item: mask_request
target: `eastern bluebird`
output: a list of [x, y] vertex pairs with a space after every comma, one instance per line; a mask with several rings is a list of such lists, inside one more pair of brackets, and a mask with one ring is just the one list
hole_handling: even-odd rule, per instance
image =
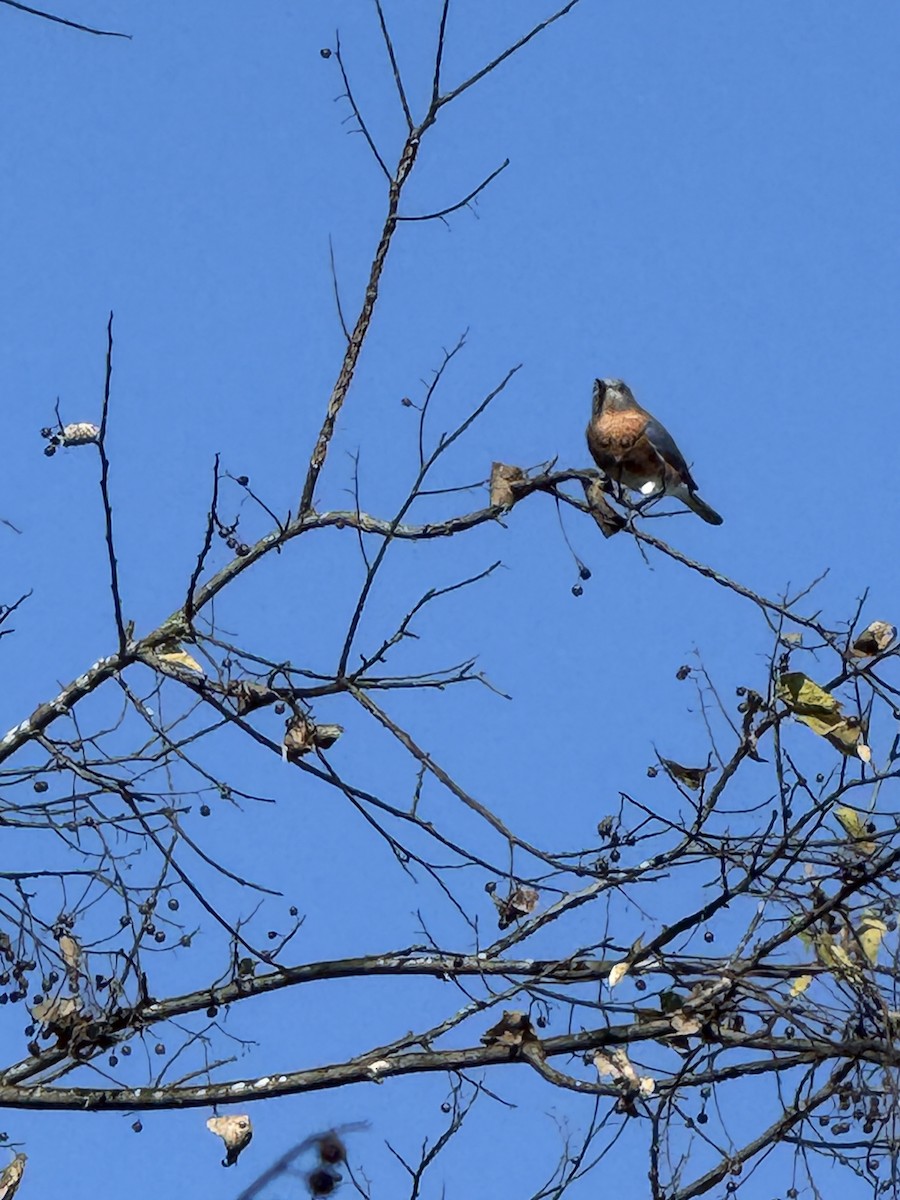
[[647, 495], [664, 494], [676, 497], [709, 524], [720, 525], [724, 519], [696, 495], [697, 486], [681, 453], [665, 427], [637, 403], [629, 387], [619, 379], [598, 380], [594, 383], [591, 419], [586, 430], [589, 450], [596, 463], [612, 481]]

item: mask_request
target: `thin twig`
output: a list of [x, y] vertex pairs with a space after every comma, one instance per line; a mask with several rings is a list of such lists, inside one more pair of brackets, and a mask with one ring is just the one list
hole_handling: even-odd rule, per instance
[[132, 35], [114, 31], [104, 30], [92, 27], [57, 16], [48, 12], [31, 7], [16, 0], [0, 0], [0, 3], [4, 3], [10, 7], [58, 24], [97, 36], [132, 40]]
[[417, 215], [398, 215], [398, 221], [406, 221], [410, 222], [440, 219], [466, 206], [477, 196], [511, 163], [508, 158], [471, 192], [461, 200], [454, 204], [432, 213]]
[[112, 508], [109, 487], [109, 461], [106, 450], [106, 438], [110, 398], [113, 344], [113, 315], [112, 310], [109, 315], [107, 331], [108, 339], [103, 404], [97, 444], [101, 463], [101, 473], [100, 486], [104, 512], [105, 528], [105, 537], [110, 573], [110, 582], [118, 640], [118, 652], [123, 655], [126, 651], [128, 639], [122, 612], [118, 573], [118, 567], [113, 534]]

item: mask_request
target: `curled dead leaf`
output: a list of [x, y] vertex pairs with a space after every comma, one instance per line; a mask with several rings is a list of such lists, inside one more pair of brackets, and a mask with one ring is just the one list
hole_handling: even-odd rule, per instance
[[57, 1033], [70, 1031], [80, 1022], [83, 1006], [81, 996], [68, 996], [48, 997], [33, 1006], [30, 1010], [34, 1019]]
[[671, 1024], [673, 1031], [682, 1036], [689, 1036], [699, 1034], [703, 1027], [703, 1022], [696, 1016], [680, 1011], [673, 1014], [671, 1018]]
[[627, 974], [631, 968], [631, 963], [627, 960], [621, 960], [613, 965], [609, 972], [607, 980], [608, 987], [611, 989], [617, 985]]
[[518, 1010], [505, 1010], [500, 1021], [481, 1036], [481, 1042], [486, 1045], [500, 1045], [509, 1047], [514, 1052], [526, 1045], [536, 1047], [540, 1044], [527, 1014]]
[[515, 921], [519, 920], [528, 915], [535, 909], [539, 899], [539, 894], [536, 889], [525, 886], [518, 886], [504, 899], [492, 894], [492, 899], [499, 912], [498, 926], [501, 930], [506, 928]]
[[[57, 939], [60, 952], [71, 983], [77, 980], [82, 959], [81, 947], [75, 938], [64, 932]], [[72, 986], [74, 991], [74, 982]]]
[[617, 1046], [607, 1051], [597, 1051], [592, 1059], [600, 1077], [610, 1077], [614, 1083], [622, 1084], [628, 1092], [637, 1093], [645, 1097], [653, 1094], [657, 1085], [652, 1077], [638, 1075], [624, 1050]]
[[886, 650], [896, 638], [896, 627], [884, 621], [873, 621], [854, 641], [850, 649], [851, 656], [859, 658], [872, 657]]
[[222, 1161], [222, 1166], [229, 1167], [236, 1163], [241, 1153], [251, 1141], [253, 1134], [252, 1124], [249, 1116], [244, 1114], [240, 1115], [236, 1114], [210, 1118], [206, 1122], [207, 1128], [216, 1135], [222, 1138], [226, 1149], [226, 1157]]
[[23, 1153], [18, 1153], [14, 1158], [0, 1173], [0, 1200], [12, 1200], [20, 1184], [28, 1157]]
[[77, 422], [66, 425], [62, 430], [59, 436], [60, 445], [69, 446], [75, 446], [99, 442], [100, 430], [98, 426], [89, 422]]
[[673, 760], [664, 758], [657, 753], [657, 757], [660, 763], [672, 779], [691, 790], [698, 791], [702, 788], [707, 775], [716, 770], [709, 761], [705, 767], [687, 767]]
[[525, 473], [521, 468], [498, 462], [493, 462], [490, 477], [490, 506], [495, 507], [511, 508], [515, 502], [515, 495], [514, 484], [524, 481], [526, 477]]
[[281, 698], [278, 692], [262, 684], [248, 680], [233, 680], [228, 684], [226, 692], [234, 698], [238, 714], [244, 715], [263, 707], [278, 702]]
[[343, 733], [344, 729], [342, 725], [331, 723], [333, 724], [320, 724], [316, 726], [314, 737], [314, 743], [317, 748], [322, 749], [327, 749], [334, 745]]
[[183, 668], [203, 674], [203, 668], [178, 642], [169, 642], [160, 646], [156, 652], [157, 657], [167, 664]]
[[282, 748], [282, 756], [285, 761], [303, 756], [317, 749], [327, 749], [334, 745], [344, 731], [342, 726], [335, 724], [326, 724], [318, 725], [310, 718], [301, 713], [288, 718]]
[[591, 516], [602, 532], [604, 537], [609, 538], [625, 527], [626, 521], [610, 504], [606, 498], [606, 481], [599, 478], [582, 481], [585, 497], [589, 507]]

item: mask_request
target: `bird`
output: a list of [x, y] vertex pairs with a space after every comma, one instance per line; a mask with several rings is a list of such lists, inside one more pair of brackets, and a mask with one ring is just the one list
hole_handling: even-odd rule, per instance
[[629, 386], [619, 379], [598, 379], [594, 381], [591, 418], [586, 431], [589, 450], [598, 467], [614, 482], [639, 492], [644, 496], [669, 495], [678, 499], [710, 525], [721, 525], [724, 519], [697, 495], [698, 487], [676, 443], [664, 426], [637, 402]]

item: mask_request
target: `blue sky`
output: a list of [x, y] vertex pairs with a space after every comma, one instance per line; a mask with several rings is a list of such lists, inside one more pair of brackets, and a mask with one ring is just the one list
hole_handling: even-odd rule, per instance
[[[511, 164], [470, 210], [398, 231], [372, 330], [317, 493], [319, 508], [348, 508], [357, 451], [362, 508], [390, 517], [415, 475], [416, 412], [402, 405], [466, 329], [468, 339], [436, 401], [432, 431], [451, 427], [519, 362], [523, 369], [437, 472], [442, 487], [484, 479], [492, 461], [588, 466], [583, 434], [594, 376], [622, 376], [673, 433], [725, 525], [714, 530], [689, 515], [651, 527], [683, 551], [772, 598], [831, 569], [808, 606], [841, 620], [868, 587], [867, 618], [889, 618], [898, 589], [895, 400], [899, 388], [898, 11], [892, 4], [755, 3], [587, 1], [443, 113], [424, 144], [402, 211], [427, 212], [458, 200], [508, 157]], [[372, 7], [357, 0], [125, 4], [58, 0], [59, 15], [132, 33], [133, 41], [95, 39], [0, 6], [0, 231], [0, 396], [5, 448], [0, 510], [23, 534], [3, 528], [2, 602], [35, 589], [2, 648], [4, 730], [114, 645], [94, 455], [72, 450], [45, 460], [39, 435], [58, 396], [65, 420], [97, 420], [103, 383], [106, 316], [114, 309], [116, 341], [109, 451], [126, 616], [146, 632], [180, 603], [204, 530], [215, 452], [279, 513], [295, 504], [343, 347], [328, 272], [330, 235], [346, 310], [355, 315], [383, 214], [385, 184], [360, 135], [349, 133], [336, 60], [319, 57], [339, 29], [350, 78], [384, 156], [394, 158], [404, 133]], [[443, 764], [527, 837], [582, 846], [621, 790], [644, 789], [653, 746], [684, 762], [704, 759], [709, 739], [676, 669], [697, 651], [722, 692], [764, 684], [771, 637], [754, 609], [702, 579], [565, 514], [568, 536], [594, 573], [580, 599], [553, 503], [535, 496], [499, 524], [450, 542], [395, 549], [362, 629], [363, 645], [376, 645], [421, 593], [503, 560], [490, 581], [435, 605], [397, 661], [413, 670], [474, 655], [511, 704], [475, 686], [389, 705]], [[469, 935], [426, 884], [413, 887], [339, 797], [234, 743], [222, 749], [224, 768], [279, 804], [223, 814], [206, 835], [230, 864], [284, 890], [306, 916], [296, 957], [373, 952], [415, 941], [416, 909], [433, 904], [435, 929], [461, 947]], [[32, 1156], [22, 1195], [54, 1195], [64, 1180], [52, 1147], [65, 1137], [67, 1196], [94, 1196], [101, 1146], [106, 1193], [232, 1195], [294, 1140], [332, 1121], [369, 1119], [357, 1145], [380, 1195], [392, 1194], [384, 1136], [414, 1152], [420, 1109], [437, 1112], [444, 1088], [434, 1080], [288, 1100], [253, 1112], [258, 1136], [238, 1172], [220, 1172], [199, 1114], [147, 1117], [139, 1139], [123, 1117], [7, 1113], [3, 1126]], [[323, 671], [333, 663], [362, 575], [351, 537], [331, 530], [262, 565], [222, 600], [218, 618], [263, 652]], [[382, 980], [362, 988], [333, 985], [235, 1017], [234, 1028], [262, 1044], [240, 1061], [269, 1070], [328, 1062], [406, 1030], [420, 1010], [440, 1018], [453, 1002], [432, 982], [396, 995]], [[475, 1161], [485, 1194], [525, 1195], [552, 1168], [558, 1136], [552, 1113], [578, 1127], [580, 1107], [517, 1070], [502, 1082], [518, 1113], [490, 1109], [445, 1169], [456, 1190]], [[547, 0], [454, 0], [447, 34], [446, 79], [462, 79], [551, 11]], [[339, 768], [405, 802], [415, 770], [350, 709], [335, 702], [320, 717], [348, 724]], [[415, 108], [426, 99], [438, 4], [387, 0], [386, 9]], [[433, 500], [432, 513], [481, 507], [483, 492]], [[16, 1021], [3, 1027], [4, 1061], [21, 1052]], [[241, 520], [249, 541], [267, 528], [248, 505]], [[211, 943], [185, 969], [218, 961]]]

